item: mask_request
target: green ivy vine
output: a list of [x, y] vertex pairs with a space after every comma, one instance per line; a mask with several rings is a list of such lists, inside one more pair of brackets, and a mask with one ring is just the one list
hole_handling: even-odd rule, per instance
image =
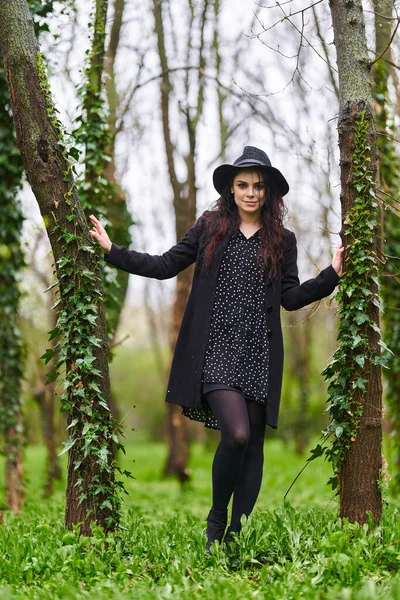
[[[73, 132], [77, 146], [84, 149], [84, 170], [77, 180], [77, 186], [80, 199], [87, 217], [92, 213], [107, 223], [107, 206], [112, 202], [113, 188], [106, 176], [106, 170], [110, 159], [110, 150], [111, 138], [108, 125], [108, 111], [104, 88], [104, 60], [105, 48], [107, 4], [107, 0], [97, 0], [94, 4], [95, 9], [89, 20], [89, 30], [91, 38], [90, 48], [86, 52], [86, 67], [84, 73], [84, 80], [77, 90], [81, 103], [82, 111], [76, 120], [77, 126]], [[115, 271], [105, 264], [102, 271], [108, 335], [111, 340], [115, 333], [115, 321], [113, 313], [119, 305], [118, 290], [119, 286]], [[99, 256], [103, 252], [98, 248]]]
[[[353, 171], [353, 184], [357, 194], [353, 205], [346, 217], [346, 235], [348, 240], [344, 272], [336, 297], [340, 319], [338, 325], [338, 347], [323, 373], [325, 380], [330, 382], [328, 388], [328, 410], [330, 417], [330, 424], [323, 433], [323, 441], [312, 450], [310, 460], [323, 455], [333, 464], [334, 475], [329, 481], [334, 489], [338, 486], [338, 472], [346, 450], [356, 438], [364, 405], [367, 379], [370, 365], [382, 365], [386, 362], [383, 357], [372, 350], [368, 340], [368, 328], [372, 328], [380, 335], [379, 325], [370, 317], [371, 304], [380, 307], [378, 291], [379, 280], [377, 255], [371, 252], [377, 227], [377, 208], [374, 175], [370, 164], [368, 138], [369, 123], [364, 110], [356, 118], [354, 132], [354, 149], [352, 157]], [[370, 281], [375, 283], [376, 291], [371, 290]], [[324, 445], [328, 438], [332, 439], [330, 446]], [[380, 340], [380, 345], [385, 348], [385, 344]], [[352, 397], [357, 394], [357, 403]]]
[[[57, 278], [51, 286], [59, 288], [59, 297], [53, 308], [58, 307], [59, 313], [56, 329], [50, 332], [50, 341], [59, 335], [60, 352], [54, 370], [48, 374], [48, 382], [56, 380], [65, 387], [61, 399], [61, 410], [69, 413], [69, 438], [64, 444], [64, 452], [74, 449], [74, 461], [73, 468], [77, 475], [76, 484], [79, 488], [79, 502], [89, 503], [90, 511], [98, 511], [106, 515], [103, 521], [108, 529], [114, 528], [119, 522], [121, 502], [121, 494], [125, 491], [123, 483], [114, 476], [115, 472], [127, 476], [131, 475], [116, 464], [112, 451], [113, 447], [125, 451], [119, 440], [120, 427], [111, 414], [101, 388], [102, 374], [96, 363], [95, 347], [101, 347], [102, 341], [96, 334], [99, 316], [99, 306], [103, 301], [100, 263], [100, 257], [93, 244], [86, 244], [78, 225], [77, 211], [81, 210], [74, 198], [75, 187], [71, 163], [77, 155], [76, 148], [65, 142], [64, 131], [52, 100], [43, 58], [38, 52], [37, 67], [42, 91], [46, 99], [49, 115], [53, 124], [59, 132], [59, 145], [69, 168], [64, 175], [69, 188], [64, 197], [69, 210], [65, 224], [55, 222], [50, 226], [59, 236], [59, 241], [63, 246], [63, 256], [56, 264]], [[89, 459], [97, 465], [98, 473], [91, 475], [89, 483], [87, 477], [87, 463]], [[42, 358], [48, 363], [55, 355], [54, 350], [48, 349]], [[96, 520], [96, 515], [88, 514], [86, 518]], [[65, 367], [64, 377], [60, 376], [61, 367]], [[83, 214], [78, 219], [82, 223]]]
[[[20, 240], [23, 221], [23, 217], [20, 204], [17, 198], [17, 192], [21, 186], [23, 174], [22, 160], [17, 149], [13, 120], [10, 112], [7, 82], [4, 69], [0, 67], [0, 230], [0, 404], [0, 417], [1, 429], [3, 433], [14, 427], [20, 427], [18, 422], [21, 411], [21, 387], [23, 375], [25, 350], [19, 326], [19, 305], [21, 294], [19, 286], [21, 271], [25, 264]], [[9, 439], [7, 454], [17, 452], [20, 444], [17, 436]]]
[[385, 342], [393, 352], [388, 358], [387, 364], [389, 368], [385, 370], [386, 388], [386, 400], [388, 405], [392, 431], [391, 439], [394, 451], [394, 461], [393, 486], [397, 492], [400, 488], [400, 380], [399, 376], [400, 368], [400, 232], [399, 207], [400, 198], [399, 193], [400, 182], [399, 169], [399, 158], [394, 140], [396, 136], [396, 129], [393, 116], [394, 108], [390, 100], [388, 88], [389, 66], [384, 60], [379, 60], [374, 66], [374, 98], [379, 108], [376, 112], [378, 131], [377, 143], [379, 152], [379, 174], [383, 221], [383, 238], [385, 263], [381, 277], [381, 292], [383, 303], [383, 310], [382, 317]]

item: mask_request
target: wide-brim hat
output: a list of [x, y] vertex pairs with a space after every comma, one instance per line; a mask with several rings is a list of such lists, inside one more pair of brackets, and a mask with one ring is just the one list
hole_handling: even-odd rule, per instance
[[273, 167], [269, 158], [265, 152], [253, 146], [246, 146], [241, 156], [235, 160], [233, 164], [223, 164], [216, 168], [213, 174], [213, 180], [214, 186], [218, 193], [222, 195], [228, 185], [231, 183], [237, 172], [245, 168], [251, 168], [260, 169], [268, 174], [274, 181], [282, 196], [288, 193], [289, 189], [288, 183], [283, 175], [277, 168]]

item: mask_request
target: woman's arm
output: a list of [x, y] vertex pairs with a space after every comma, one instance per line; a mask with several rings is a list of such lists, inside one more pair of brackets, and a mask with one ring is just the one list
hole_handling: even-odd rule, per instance
[[301, 284], [298, 277], [297, 256], [297, 244], [294, 232], [288, 232], [288, 237], [287, 241], [285, 263], [282, 270], [281, 291], [281, 304], [287, 311], [296, 310], [320, 299], [330, 295], [339, 281], [342, 273], [342, 263], [343, 247], [341, 246], [337, 249], [331, 265], [320, 272], [316, 277]]
[[123, 246], [118, 246], [111, 242], [107, 234], [99, 221], [91, 216], [94, 227], [89, 233], [94, 237], [105, 251], [105, 260], [110, 264], [120, 269], [130, 273], [152, 278], [161, 279], [172, 278], [190, 265], [195, 262], [197, 256], [200, 233], [200, 225], [198, 220], [195, 225], [188, 230], [182, 240], [161, 255], [152, 255], [145, 253], [129, 250]]

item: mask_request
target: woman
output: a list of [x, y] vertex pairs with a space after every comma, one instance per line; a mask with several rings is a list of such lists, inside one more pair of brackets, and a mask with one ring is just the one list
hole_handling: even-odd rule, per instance
[[240, 532], [240, 516], [250, 514], [258, 496], [262, 477], [265, 424], [277, 428], [283, 366], [283, 348], [280, 318], [280, 305], [289, 310], [295, 310], [329, 295], [335, 288], [342, 273], [342, 245], [337, 249], [331, 265], [319, 273], [317, 277], [299, 285], [295, 235], [283, 226], [285, 210], [282, 198], [289, 190], [287, 181], [262, 150], [248, 145], [233, 165], [221, 165], [214, 171], [213, 182], [220, 197], [211, 211], [206, 211], [180, 242], [161, 256], [153, 256], [119, 247], [112, 243], [100, 223], [94, 216], [90, 217], [94, 226], [90, 233], [105, 251], [109, 263], [130, 273], [161, 279], [171, 278], [196, 261], [192, 286], [175, 349], [165, 401], [181, 405], [185, 415], [221, 431], [221, 439], [214, 458], [212, 470], [213, 502], [207, 521], [207, 549], [215, 541], [222, 541], [227, 525], [227, 507], [233, 495], [231, 522], [225, 536], [225, 541], [232, 541], [232, 533]]

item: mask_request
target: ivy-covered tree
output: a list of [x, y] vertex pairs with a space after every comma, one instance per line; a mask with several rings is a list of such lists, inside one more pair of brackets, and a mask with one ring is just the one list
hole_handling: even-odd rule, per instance
[[400, 321], [400, 233], [399, 158], [396, 152], [394, 118], [394, 111], [389, 98], [389, 83], [392, 70], [390, 56], [391, 52], [393, 3], [382, 0], [374, 0], [375, 18], [375, 48], [377, 59], [373, 67], [373, 93], [377, 117], [379, 161], [379, 183], [381, 198], [380, 224], [381, 228], [381, 248], [383, 255], [384, 266], [381, 278], [381, 292], [384, 308], [382, 315], [385, 342], [393, 354], [389, 354], [387, 367], [384, 371], [387, 383], [386, 394], [392, 431], [391, 439], [394, 451], [392, 486], [397, 493], [400, 489]]
[[[87, 53], [87, 66], [85, 70], [85, 79], [79, 90], [82, 101], [82, 113], [78, 120], [79, 126], [74, 133], [78, 142], [84, 146], [84, 174], [78, 181], [78, 188], [83, 208], [87, 216], [93, 213], [107, 221], [110, 237], [127, 246], [130, 244], [129, 226], [133, 223], [126, 206], [126, 198], [116, 179], [115, 153], [116, 125], [119, 100], [115, 83], [114, 65], [119, 42], [124, 6], [124, 1], [118, 0], [114, 1], [114, 16], [109, 45], [107, 52], [105, 47], [106, 35], [106, 22], [108, 11], [108, 0], [96, 0], [94, 4], [93, 19], [90, 23], [91, 33], [91, 45]], [[128, 284], [128, 273], [117, 272], [105, 264], [104, 273], [105, 306], [109, 340], [114, 338], [120, 315], [125, 298]], [[107, 70], [107, 79], [103, 76]]]
[[19, 326], [19, 307], [20, 295], [19, 282], [21, 270], [25, 264], [20, 241], [23, 219], [20, 203], [17, 198], [17, 192], [22, 182], [23, 170], [22, 161], [16, 145], [13, 121], [10, 111], [10, 101], [6, 77], [1, 60], [0, 75], [0, 321], [0, 415], [1, 431], [4, 437], [4, 445], [6, 480], [6, 508], [16, 512], [20, 510], [23, 497], [22, 441], [21, 389], [24, 367], [24, 346]]
[[360, 523], [366, 522], [369, 510], [375, 523], [380, 520], [382, 507], [380, 481], [382, 462], [381, 453], [382, 431], [382, 393], [379, 314], [377, 240], [377, 204], [375, 194], [375, 183], [377, 167], [376, 129], [371, 90], [370, 69], [365, 33], [363, 8], [361, 0], [331, 0], [330, 4], [338, 66], [340, 99], [338, 124], [341, 174], [342, 235], [345, 247], [344, 273], [337, 297], [340, 317], [338, 338], [339, 346], [325, 372], [326, 378], [332, 378], [329, 387], [329, 407], [331, 422], [327, 433], [333, 434], [333, 441], [327, 456], [333, 463], [335, 470], [334, 483], [339, 483], [341, 516]]
[[[17, 193], [22, 183], [23, 166], [16, 142], [13, 121], [10, 111], [10, 100], [5, 71], [1, 59], [0, 72], [0, 157], [0, 249], [0, 311], [1, 317], [0, 340], [0, 396], [1, 430], [4, 437], [5, 450], [6, 494], [5, 507], [16, 512], [20, 510], [24, 492], [22, 457], [23, 442], [21, 389], [24, 369], [24, 345], [19, 327], [19, 304], [20, 296], [19, 281], [24, 262], [20, 241], [23, 217]], [[45, 18], [53, 6], [53, 0], [30, 0], [29, 6], [35, 18], [35, 27], [37, 34], [47, 28]]]
[[[112, 445], [118, 442], [116, 435], [117, 426], [109, 410], [108, 344], [102, 297], [102, 287], [99, 256], [95, 251], [88, 232], [88, 227], [77, 193], [67, 151], [63, 142], [62, 128], [52, 101], [42, 57], [38, 49], [27, 0], [10, 0], [0, 4], [0, 45], [4, 56], [17, 139], [28, 180], [36, 197], [51, 242], [59, 286], [59, 316], [56, 330], [51, 333], [52, 337], [59, 335], [61, 349], [57, 367], [65, 366], [64, 393], [61, 399], [62, 407], [69, 415], [69, 437], [64, 450], [69, 452], [66, 512], [66, 526], [71, 527], [80, 522], [82, 533], [91, 534], [91, 521], [111, 530], [119, 520], [121, 482], [116, 481]], [[53, 350], [46, 352], [47, 359], [53, 358]], [[59, 373], [52, 373], [49, 378], [57, 377]]]
[[[104, 169], [104, 174], [108, 182], [110, 192], [106, 198], [106, 213], [110, 238], [119, 244], [129, 247], [131, 240], [129, 229], [133, 222], [132, 217], [127, 206], [127, 196], [118, 179], [116, 163], [116, 138], [119, 132], [118, 119], [118, 110], [120, 106], [120, 99], [116, 85], [115, 61], [120, 47], [123, 18], [126, 4], [125, 0], [114, 0], [114, 12], [110, 35], [110, 39], [105, 58], [105, 66], [106, 80], [105, 85], [108, 107], [108, 113], [107, 124], [109, 140], [108, 147], [106, 148], [107, 162]], [[112, 294], [107, 294], [105, 301], [105, 306], [107, 314], [107, 319], [111, 341], [115, 337], [127, 291], [129, 274], [121, 270], [110, 269], [106, 264], [105, 268], [106, 282], [111, 280], [113, 287]]]

